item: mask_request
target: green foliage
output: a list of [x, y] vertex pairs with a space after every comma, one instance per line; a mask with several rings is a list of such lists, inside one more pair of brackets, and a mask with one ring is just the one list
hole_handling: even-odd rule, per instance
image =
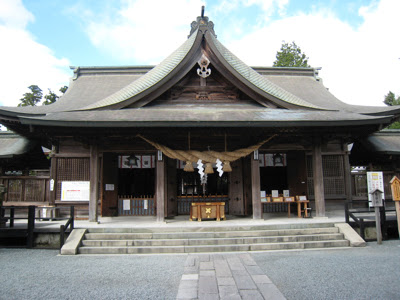
[[[42, 105], [48, 105], [56, 102], [59, 98], [60, 97], [49, 89], [47, 90], [50, 92], [43, 97], [43, 94], [41, 89], [36, 85], [32, 85], [27, 88], [31, 90], [31, 92], [29, 93], [25, 93], [21, 99], [20, 98], [21, 103], [17, 105], [20, 107], [23, 106], [35, 106], [42, 101], [42, 97], [44, 98]], [[64, 94], [68, 88], [67, 86], [64, 86], [59, 89], [60, 92]]]
[[25, 93], [23, 96], [24, 97], [20, 99], [21, 103], [17, 105], [20, 107], [23, 106], [36, 106], [36, 104], [40, 102], [42, 98], [42, 90], [36, 85], [32, 85], [27, 88], [32, 92]]
[[309, 59], [294, 42], [290, 44], [283, 41], [280, 51], [277, 52], [276, 56], [276, 60], [273, 64], [274, 67], [310, 67], [310, 65], [308, 65], [308, 59]]
[[48, 94], [44, 96], [45, 101], [41, 104], [44, 105], [48, 105], [53, 103], [57, 101], [59, 97], [60, 96], [58, 96], [53, 92], [49, 89], [48, 88], [49, 93]]
[[400, 96], [396, 98], [395, 94], [393, 92], [389, 91], [389, 93], [385, 96], [384, 103], [389, 106], [400, 105]]
[[[390, 92], [386, 95], [385, 96], [384, 103], [389, 106], [393, 106], [400, 105], [400, 96], [396, 98], [396, 96], [393, 92], [389, 91]], [[388, 129], [400, 129], [400, 122], [398, 121], [391, 124], [386, 128]]]
[[64, 94], [67, 90], [69, 88], [66, 86], [64, 86], [60, 88], [59, 91]]

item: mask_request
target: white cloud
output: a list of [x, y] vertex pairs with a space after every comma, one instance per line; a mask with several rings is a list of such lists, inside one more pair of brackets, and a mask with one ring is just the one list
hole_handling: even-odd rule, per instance
[[68, 84], [70, 73], [68, 69], [69, 63], [67, 59], [58, 59], [49, 48], [35, 41], [34, 37], [26, 30], [27, 24], [35, 19], [33, 15], [25, 9], [20, 0], [2, 0], [0, 7], [0, 38], [2, 45], [0, 48], [0, 65], [2, 69], [0, 73], [0, 81], [2, 84], [2, 89], [0, 99], [0, 105], [9, 106], [17, 106], [21, 97], [24, 93], [30, 91], [26, 88], [34, 83], [42, 89], [46, 95], [48, 87], [57, 93], [61, 86]]
[[87, 28], [88, 36], [94, 45], [109, 53], [117, 60], [134, 63], [145, 64], [154, 64], [158, 63], [177, 48], [185, 41], [185, 37], [189, 34], [189, 24], [194, 20], [193, 16], [200, 16], [200, 8], [205, 2], [201, 0], [193, 0], [153, 1], [144, 0], [130, 1], [126, 0], [115, 16], [104, 15], [104, 16], [95, 15], [88, 21]]
[[295, 41], [308, 56], [310, 65], [317, 67], [322, 67], [320, 74], [325, 84], [336, 97], [343, 101], [351, 104], [368, 105], [383, 105], [384, 96], [390, 90], [400, 95], [400, 82], [399, 78], [400, 70], [400, 41], [397, 37], [398, 20], [396, 16], [400, 10], [400, 2], [393, 0], [383, 0], [377, 5], [360, 9], [360, 13], [364, 18], [364, 22], [357, 28], [353, 28], [348, 24], [338, 19], [333, 13], [326, 10], [316, 11], [311, 14], [300, 14], [272, 22], [238, 40], [228, 41], [227, 46], [243, 60], [250, 65], [272, 65], [283, 39], [288, 42]]

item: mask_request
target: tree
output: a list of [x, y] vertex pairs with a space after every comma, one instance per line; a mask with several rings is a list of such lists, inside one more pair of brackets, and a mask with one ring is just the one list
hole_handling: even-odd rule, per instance
[[60, 88], [59, 91], [63, 94], [65, 94], [66, 90], [67, 92], [68, 87], [66, 86], [64, 86]]
[[44, 96], [45, 101], [41, 104], [44, 105], [48, 105], [53, 103], [57, 101], [59, 97], [58, 95], [57, 95], [49, 89], [48, 88], [49, 93], [48, 94]]
[[389, 91], [389, 93], [385, 96], [384, 103], [389, 106], [400, 105], [400, 96], [399, 96], [396, 98], [395, 94], [393, 92]]
[[[385, 96], [384, 103], [389, 106], [393, 106], [400, 105], [400, 97], [399, 95], [396, 99], [396, 95], [393, 92], [389, 91], [389, 93]], [[400, 122], [398, 121], [393, 123], [386, 128], [390, 129], [400, 129]]]
[[308, 58], [295, 43], [294, 41], [290, 44], [283, 41], [280, 51], [277, 52], [276, 56], [276, 60], [273, 64], [274, 67], [302, 67], [307, 68], [311, 66], [309, 65], [308, 64]]
[[36, 106], [36, 104], [40, 102], [42, 98], [42, 90], [36, 85], [32, 85], [27, 88], [32, 92], [25, 93], [23, 96], [24, 97], [20, 99], [21, 103], [17, 105], [20, 107], [23, 106]]
[[[31, 90], [31, 92], [29, 93], [25, 93], [21, 99], [20, 98], [21, 103], [17, 105], [20, 106], [35, 106], [42, 101], [42, 96], [44, 99], [42, 105], [48, 105], [56, 102], [59, 98], [60, 97], [49, 89], [48, 90], [48, 94], [43, 97], [43, 94], [41, 89], [36, 85], [32, 85], [27, 88]], [[59, 91], [63, 94], [67, 91], [68, 87], [64, 86], [59, 89]]]

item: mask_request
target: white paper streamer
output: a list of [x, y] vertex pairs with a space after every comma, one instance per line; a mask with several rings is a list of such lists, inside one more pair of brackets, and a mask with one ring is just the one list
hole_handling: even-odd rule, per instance
[[222, 177], [223, 173], [224, 173], [223, 170], [222, 162], [218, 159], [216, 160], [217, 172], [218, 172], [220, 177]]

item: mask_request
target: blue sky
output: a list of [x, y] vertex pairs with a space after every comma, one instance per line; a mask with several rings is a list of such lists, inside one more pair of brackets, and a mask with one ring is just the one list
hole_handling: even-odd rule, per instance
[[206, 14], [215, 24], [215, 30], [219, 40], [247, 64], [255, 66], [271, 66], [283, 41], [295, 41], [309, 58], [312, 67], [322, 67], [320, 74], [326, 87], [339, 99], [348, 103], [364, 105], [382, 105], [383, 97], [391, 90], [400, 96], [400, 49], [398, 17], [400, 0], [325, 0], [321, 1], [299, 0], [227, 0], [215, 1], [193, 0], [67, 0], [0, 0], [0, 39], [3, 45], [0, 49], [0, 80], [2, 84], [1, 105], [16, 106], [29, 85], [37, 84], [46, 92], [48, 88], [57, 91], [62, 85], [67, 85], [72, 74], [68, 66], [152, 65], [160, 62], [185, 41], [190, 30], [190, 24], [200, 13], [202, 4], [206, 6]]

